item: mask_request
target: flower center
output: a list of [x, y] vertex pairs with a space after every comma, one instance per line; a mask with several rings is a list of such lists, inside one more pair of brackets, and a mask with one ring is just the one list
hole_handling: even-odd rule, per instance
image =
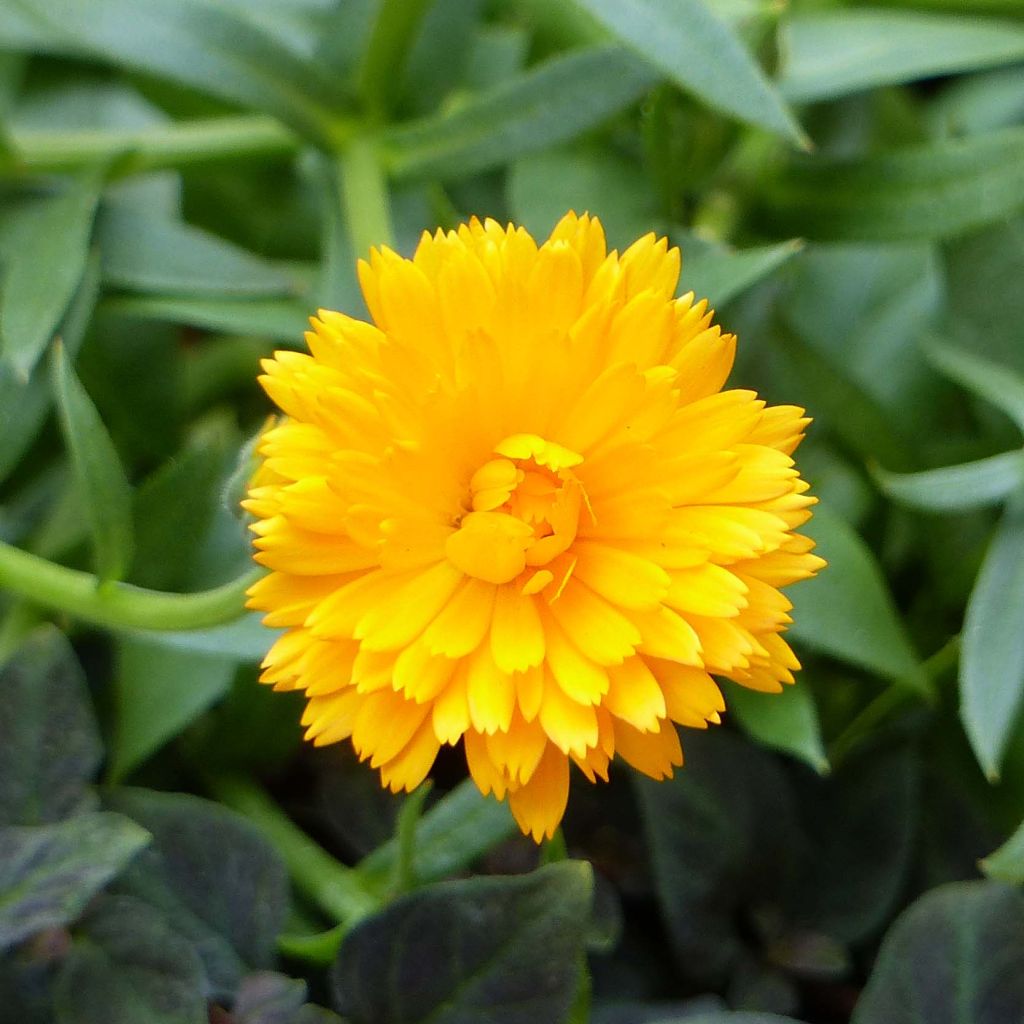
[[450, 561], [465, 574], [496, 584], [507, 583], [531, 569], [535, 571], [524, 580], [524, 592], [536, 593], [554, 578], [544, 567], [566, 551], [576, 538], [581, 509], [589, 507], [585, 491], [571, 468], [583, 462], [582, 456], [536, 435], [515, 434], [500, 442], [492, 452], [496, 457], [483, 464], [470, 479], [470, 510], [461, 518], [459, 530], [448, 538], [446, 552]]

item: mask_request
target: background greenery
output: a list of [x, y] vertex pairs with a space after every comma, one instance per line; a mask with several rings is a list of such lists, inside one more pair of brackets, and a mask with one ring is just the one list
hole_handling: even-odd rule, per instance
[[[1024, 814], [1024, 218], [1024, 8], [1019, 0], [876, 0], [875, 6], [792, 0], [363, 0], [5, 0], [0, 14], [0, 812], [0, 1019], [21, 1024], [308, 1024], [345, 1018], [355, 1024], [778, 1022], [785, 1016], [820, 1024], [1010, 1024], [1024, 1013], [1024, 832], [1012, 835]], [[609, 787], [575, 785], [562, 841], [537, 851], [513, 832], [506, 810], [467, 788], [458, 755], [438, 763], [433, 792], [398, 801], [344, 750], [302, 748], [295, 700], [260, 689], [255, 667], [271, 635], [236, 609], [249, 554], [236, 503], [249, 466], [246, 444], [269, 409], [254, 383], [257, 357], [300, 342], [306, 316], [320, 304], [361, 315], [353, 258], [389, 235], [408, 254], [421, 230], [487, 214], [544, 234], [569, 207], [599, 214], [616, 246], [654, 228], [683, 248], [683, 287], [708, 296], [741, 344], [734, 382], [809, 409], [815, 420], [800, 461], [822, 502], [811, 528], [831, 568], [795, 590], [795, 642], [806, 665], [797, 686], [774, 698], [728, 686], [726, 726], [684, 736], [688, 767], [660, 786], [618, 771]], [[156, 591], [203, 593], [185, 601], [124, 590], [119, 579]]]

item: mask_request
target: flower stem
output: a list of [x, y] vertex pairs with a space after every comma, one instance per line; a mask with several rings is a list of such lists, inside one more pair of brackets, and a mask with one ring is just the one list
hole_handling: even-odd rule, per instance
[[124, 174], [226, 159], [291, 155], [302, 145], [299, 137], [270, 117], [259, 115], [239, 115], [195, 120], [130, 130], [107, 129], [66, 132], [27, 130], [16, 130], [11, 133], [18, 165], [30, 172], [60, 172], [111, 160], [127, 154], [125, 161], [116, 165], [114, 172]]
[[281, 855], [297, 888], [330, 917], [342, 924], [349, 925], [381, 908], [382, 902], [366, 885], [357, 871], [339, 863], [295, 824], [261, 788], [243, 778], [222, 776], [206, 780], [212, 793], [222, 802], [249, 818], [264, 834]]
[[388, 192], [384, 169], [373, 141], [366, 137], [358, 137], [351, 140], [343, 150], [339, 160], [341, 203], [345, 222], [350, 233], [353, 251], [358, 258], [366, 258], [372, 247], [384, 245], [393, 246], [393, 233]]
[[395, 875], [392, 890], [395, 895], [410, 891], [417, 885], [417, 878], [414, 864], [416, 849], [416, 830], [422, 815], [423, 806], [433, 784], [428, 780], [407, 796], [402, 805], [398, 815], [396, 835], [398, 852], [395, 868]]
[[259, 572], [248, 573], [217, 588], [190, 594], [165, 593], [122, 583], [109, 583], [102, 586], [94, 575], [64, 567], [0, 541], [0, 587], [11, 591], [37, 604], [101, 626], [118, 629], [187, 630], [208, 627], [231, 621], [243, 614], [245, 592], [258, 577]]

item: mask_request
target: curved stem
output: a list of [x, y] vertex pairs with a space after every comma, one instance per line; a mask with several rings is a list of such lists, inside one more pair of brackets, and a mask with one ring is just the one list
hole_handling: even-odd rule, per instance
[[339, 160], [340, 184], [340, 202], [352, 242], [352, 248], [357, 258], [366, 258], [372, 247], [384, 245], [393, 246], [393, 232], [388, 191], [384, 169], [373, 141], [365, 136], [350, 141], [341, 154]]
[[260, 575], [257, 570], [210, 590], [189, 594], [178, 594], [150, 590], [122, 583], [109, 583], [99, 587], [96, 576], [61, 566], [0, 541], [0, 587], [11, 591], [35, 603], [108, 628], [163, 630], [190, 630], [222, 624], [239, 617], [244, 611], [245, 592]]

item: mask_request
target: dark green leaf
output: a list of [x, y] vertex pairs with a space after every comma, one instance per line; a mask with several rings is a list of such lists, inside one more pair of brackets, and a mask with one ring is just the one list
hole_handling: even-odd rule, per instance
[[0, 950], [5, 949], [44, 929], [61, 926], [75, 920], [95, 894], [121, 871], [149, 840], [148, 832], [120, 815], [100, 812], [83, 814], [57, 824], [30, 826], [7, 826], [0, 829]]
[[994, 882], [974, 882], [945, 885], [924, 895], [897, 919], [883, 944], [872, 973], [853, 1014], [852, 1024], [1004, 1024], [1024, 1017], [1024, 900], [1018, 892]]
[[973, 462], [914, 473], [891, 473], [879, 467], [873, 468], [872, 475], [884, 493], [897, 502], [918, 509], [941, 511], [961, 510], [1000, 503], [1024, 484], [1024, 451], [1011, 451]]
[[1007, 367], [950, 345], [935, 341], [924, 344], [924, 351], [930, 362], [941, 372], [978, 396], [1001, 409], [1024, 431], [1024, 378]]
[[554, 58], [517, 78], [467, 101], [452, 113], [433, 117], [387, 131], [381, 138], [382, 153], [391, 173], [397, 178], [458, 177], [501, 164], [508, 160], [577, 136], [636, 101], [654, 83], [656, 76], [626, 50], [616, 46], [598, 46]]
[[316, 62], [302, 60], [268, 34], [253, 20], [227, 8], [194, 0], [146, 0], [142, 5], [129, 0], [20, 0], [22, 22], [32, 35], [22, 43], [15, 35], [14, 44], [55, 53], [102, 59], [189, 85], [218, 97], [273, 114], [303, 134], [321, 142], [331, 139], [335, 111], [340, 99], [337, 84]]
[[1007, 508], [986, 555], [967, 606], [962, 637], [960, 668], [961, 719], [979, 762], [990, 779], [996, 780], [1024, 693], [1024, 634], [1011, 611], [1024, 607], [1024, 501], [1019, 495]]
[[636, 775], [636, 783], [661, 909], [680, 965], [689, 980], [702, 984], [722, 984], [746, 954], [742, 929], [743, 914], [781, 907], [789, 884], [787, 873], [795, 831], [794, 807], [786, 781], [771, 756], [737, 736], [718, 729], [705, 734], [687, 730], [683, 738], [687, 765], [670, 780], [657, 783]]
[[1022, 823], [1008, 840], [996, 850], [981, 861], [980, 866], [988, 877], [1017, 886], [1024, 885], [1024, 823]]
[[56, 405], [85, 517], [89, 524], [97, 576], [103, 582], [122, 579], [130, 563], [132, 544], [132, 492], [116, 449], [92, 401], [75, 374], [62, 345], [54, 346], [51, 368]]
[[44, 626], [32, 635], [0, 672], [0, 795], [0, 825], [27, 825], [54, 822], [74, 813], [82, 807], [103, 753], [85, 680], [66, 638], [54, 628]]
[[797, 685], [783, 687], [782, 693], [772, 694], [754, 691], [733, 683], [725, 683], [726, 707], [747, 734], [765, 746], [790, 754], [804, 761], [818, 773], [828, 773], [829, 767], [822, 741], [820, 725], [812, 691], [807, 684], [799, 681]]
[[779, 87], [788, 100], [801, 102], [830, 99], [861, 90], [968, 71], [1024, 60], [1024, 27], [1011, 23], [914, 12], [875, 10], [812, 11], [786, 20], [781, 43], [785, 56]]
[[28, 378], [53, 336], [76, 292], [86, 270], [93, 221], [102, 183], [100, 173], [88, 173], [59, 195], [40, 201], [20, 224], [18, 241], [4, 271], [0, 295], [0, 356], [24, 378]]
[[177, 735], [209, 707], [227, 693], [236, 667], [234, 659], [223, 654], [204, 654], [136, 639], [122, 639], [118, 646], [118, 657], [115, 677], [116, 709], [114, 732], [109, 753], [108, 779], [114, 782], [120, 781], [164, 744]]
[[233, 812], [217, 804], [191, 796], [125, 788], [109, 791], [105, 798], [107, 805], [135, 819], [153, 835], [153, 845], [118, 885], [125, 891], [144, 899], [163, 911], [175, 929], [195, 944], [209, 972], [215, 963], [221, 966], [220, 974], [210, 978], [216, 991], [234, 991], [230, 981], [230, 954], [251, 968], [266, 968], [273, 964], [276, 938], [283, 924], [288, 902], [288, 882], [279, 856], [254, 826]]
[[222, 655], [238, 662], [258, 662], [262, 660], [273, 643], [283, 633], [262, 625], [262, 616], [258, 613], [249, 613], [224, 626], [184, 632], [158, 631], [133, 634], [151, 644], [199, 654]]
[[652, 1021], [651, 1024], [802, 1024], [794, 1018], [770, 1013], [739, 1011], [715, 1011], [717, 1012], [689, 1014], [684, 1018], [677, 1018]]
[[506, 1024], [563, 1024], [576, 992], [584, 928], [588, 917], [592, 883], [589, 864], [571, 861], [545, 867], [527, 876], [480, 878], [440, 883], [395, 901], [388, 908], [357, 925], [346, 937], [331, 974], [337, 1009], [355, 1024], [426, 1024], [476, 1024], [485, 1015]]
[[84, 919], [54, 985], [57, 1024], [185, 1024], [207, 1024], [206, 1002], [201, 990], [201, 967], [195, 951], [171, 929], [158, 913], [140, 901], [126, 896], [107, 896]]
[[819, 504], [812, 519], [802, 530], [817, 541], [816, 552], [830, 563], [816, 578], [801, 583], [788, 592], [794, 604], [790, 635], [809, 646], [898, 683], [922, 692], [928, 688], [918, 658], [911, 644], [882, 572], [873, 554], [857, 533], [840, 518]]
[[[478, 857], [515, 831], [515, 826], [507, 805], [481, 795], [472, 780], [467, 780], [429, 809], [417, 825], [413, 869], [415, 877], [422, 882], [437, 881], [466, 868]], [[365, 881], [372, 885], [385, 886], [392, 880], [398, 851], [393, 840], [380, 847], [360, 863], [359, 870]]]
[[167, 295], [231, 297], [253, 295], [284, 295], [295, 291], [295, 284], [283, 274], [254, 255], [226, 241], [183, 222], [149, 215], [120, 204], [105, 208], [99, 218], [98, 239], [102, 254], [104, 279], [108, 284], [134, 291]]
[[796, 121], [751, 55], [726, 23], [718, 18], [702, 0], [574, 0], [583, 8], [681, 88], [705, 101], [712, 108], [806, 146], [806, 138]]
[[808, 158], [794, 163], [787, 172], [762, 186], [763, 212], [772, 228], [791, 235], [827, 240], [838, 239], [885, 240], [946, 238], [999, 220], [1024, 207], [1024, 129], [1015, 129], [860, 157]]
[[[41, 429], [51, 405], [52, 393], [46, 364], [37, 365], [26, 382], [20, 372], [4, 360], [0, 358], [0, 435], [5, 439], [0, 448], [0, 482], [9, 475]], [[77, 354], [97, 300], [100, 282], [100, 263], [98, 253], [94, 250], [88, 259], [77, 290], [58, 329], [66, 350], [72, 360]]]
[[330, 1024], [334, 1022], [341, 1024], [340, 1018], [328, 1010], [306, 1002], [307, 988], [305, 982], [268, 971], [250, 975], [243, 979], [232, 1007], [232, 1020], [238, 1024]]
[[298, 346], [308, 326], [309, 311], [304, 304], [287, 299], [271, 300], [210, 299], [161, 297], [141, 297], [110, 300], [102, 307], [111, 313], [151, 320], [190, 325], [207, 329], [269, 338]]

